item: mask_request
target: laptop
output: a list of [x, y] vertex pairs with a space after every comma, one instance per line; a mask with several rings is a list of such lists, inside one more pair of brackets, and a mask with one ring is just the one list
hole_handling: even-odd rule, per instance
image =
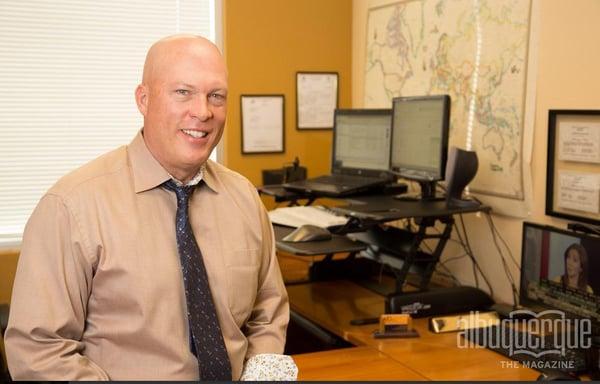
[[331, 197], [339, 197], [372, 191], [395, 180], [395, 176], [389, 173], [390, 150], [391, 144], [391, 109], [337, 109], [334, 114], [333, 143], [331, 169], [331, 174], [309, 179], [282, 184], [284, 188], [292, 191]]
[[[585, 233], [566, 230], [547, 225], [523, 222], [520, 292], [520, 307], [511, 311], [499, 325], [486, 328], [471, 329], [464, 335], [471, 341], [510, 358], [521, 362], [528, 367], [536, 369], [579, 373], [587, 371], [590, 353], [594, 353], [593, 336], [600, 334], [600, 279], [597, 272], [600, 267], [600, 237]], [[597, 366], [597, 356], [593, 363]]]
[[523, 231], [521, 271], [520, 303], [526, 308], [538, 312], [551, 309], [557, 309], [571, 315], [584, 317], [592, 320], [600, 332], [600, 278], [596, 272], [600, 266], [600, 237], [590, 234], [557, 228], [552, 226], [527, 222], [523, 222]]

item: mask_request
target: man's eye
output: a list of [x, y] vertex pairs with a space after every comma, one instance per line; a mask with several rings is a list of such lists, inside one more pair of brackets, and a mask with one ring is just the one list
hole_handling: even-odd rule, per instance
[[210, 94], [209, 95], [209, 99], [216, 103], [224, 103], [226, 100], [226, 96], [222, 94], [216, 93], [212, 93]]
[[189, 90], [181, 89], [177, 89], [175, 92], [179, 95], [186, 96], [190, 94], [190, 91]]

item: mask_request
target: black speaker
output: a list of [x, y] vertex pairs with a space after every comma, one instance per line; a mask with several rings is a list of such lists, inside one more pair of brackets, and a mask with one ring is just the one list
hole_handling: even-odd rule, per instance
[[480, 204], [475, 201], [462, 199], [462, 194], [466, 186], [472, 181], [476, 174], [478, 169], [478, 158], [476, 152], [464, 150], [453, 146], [449, 151], [445, 175], [446, 185], [446, 201], [449, 206], [465, 207], [476, 206]]
[[459, 313], [474, 310], [487, 310], [494, 302], [488, 294], [478, 288], [466, 286], [461, 286], [457, 287], [440, 288], [433, 290], [412, 293], [410, 292], [392, 295], [386, 299], [386, 313], [398, 313], [409, 314], [415, 318]]

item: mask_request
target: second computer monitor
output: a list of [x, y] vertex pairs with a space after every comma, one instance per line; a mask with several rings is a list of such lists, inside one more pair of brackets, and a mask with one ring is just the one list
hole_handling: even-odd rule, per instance
[[435, 190], [436, 182], [444, 179], [448, 147], [448, 138], [450, 111], [450, 98], [447, 94], [438, 96], [398, 97], [393, 99], [391, 156], [390, 165], [392, 172], [403, 178], [419, 182], [421, 189], [421, 197], [426, 200], [435, 197]]

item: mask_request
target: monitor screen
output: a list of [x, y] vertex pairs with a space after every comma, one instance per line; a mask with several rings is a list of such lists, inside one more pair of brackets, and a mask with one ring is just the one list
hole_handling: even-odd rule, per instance
[[398, 175], [407, 179], [428, 182], [443, 180], [444, 176], [447, 157], [450, 102], [449, 95], [439, 96], [407, 97], [393, 98], [391, 165], [391, 170]]
[[590, 318], [597, 327], [600, 322], [600, 275], [594, 272], [600, 270], [600, 237], [573, 232], [552, 227], [525, 222], [523, 226], [523, 237], [521, 271], [521, 282], [520, 297], [522, 305], [535, 308], [537, 306], [550, 309], [557, 309], [574, 316]]
[[334, 146], [333, 153], [333, 168], [350, 168], [381, 171], [389, 171], [391, 116], [391, 109], [348, 109], [348, 110], [335, 110]]

